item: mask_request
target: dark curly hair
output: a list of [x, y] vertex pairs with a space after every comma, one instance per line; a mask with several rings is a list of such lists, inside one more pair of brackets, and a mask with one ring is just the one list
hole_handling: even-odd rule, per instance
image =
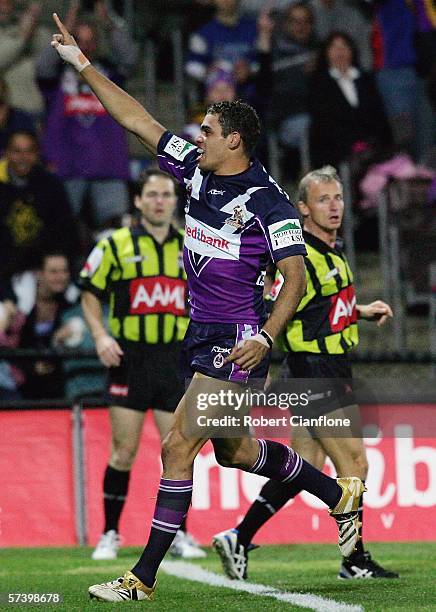
[[242, 140], [245, 153], [249, 157], [252, 153], [257, 143], [260, 133], [260, 121], [256, 110], [248, 104], [240, 100], [234, 101], [226, 101], [213, 104], [208, 107], [206, 113], [211, 114], [218, 115], [218, 121], [221, 126], [223, 136], [226, 137], [233, 132], [238, 132]]

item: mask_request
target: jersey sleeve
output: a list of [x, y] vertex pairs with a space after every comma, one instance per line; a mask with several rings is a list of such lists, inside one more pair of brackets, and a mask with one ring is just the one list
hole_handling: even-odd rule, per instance
[[301, 255], [307, 255], [300, 222], [296, 210], [284, 194], [275, 195], [273, 191], [269, 191], [264, 201], [260, 202], [257, 207], [257, 218], [263, 230], [270, 252], [273, 262], [276, 263], [285, 258], [290, 256]]
[[160, 169], [172, 175], [181, 184], [185, 183], [184, 179], [191, 178], [197, 166], [197, 159], [198, 155], [197, 147], [182, 138], [167, 131], [162, 136], [157, 147], [157, 158]]
[[86, 262], [79, 275], [79, 285], [82, 290], [90, 291], [99, 298], [103, 297], [107, 290], [110, 282], [110, 275], [113, 269], [117, 265], [111, 248], [108, 239], [103, 239], [97, 244], [91, 252]]

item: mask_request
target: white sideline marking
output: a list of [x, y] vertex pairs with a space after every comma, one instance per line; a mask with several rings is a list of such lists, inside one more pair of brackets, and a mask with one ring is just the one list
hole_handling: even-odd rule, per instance
[[232, 580], [224, 576], [219, 575], [191, 563], [179, 561], [164, 561], [161, 565], [161, 569], [167, 574], [180, 578], [188, 580], [207, 584], [213, 586], [223, 587], [245, 592], [255, 595], [269, 597], [301, 607], [307, 608], [320, 612], [363, 612], [363, 608], [360, 606], [351, 605], [311, 594], [284, 592], [273, 587], [255, 583]]

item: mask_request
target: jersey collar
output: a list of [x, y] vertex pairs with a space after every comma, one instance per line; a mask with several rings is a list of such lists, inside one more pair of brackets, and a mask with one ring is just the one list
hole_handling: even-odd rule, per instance
[[336, 238], [335, 248], [331, 247], [323, 241], [314, 235], [310, 233], [303, 229], [303, 235], [305, 242], [322, 254], [331, 253], [337, 254], [341, 254], [343, 249], [343, 240], [339, 237]]
[[[131, 230], [132, 235], [137, 236], [143, 236], [150, 235], [153, 239], [153, 237], [141, 223], [139, 225]], [[164, 242], [167, 242], [178, 236], [178, 231], [175, 226], [171, 224], [167, 235]]]

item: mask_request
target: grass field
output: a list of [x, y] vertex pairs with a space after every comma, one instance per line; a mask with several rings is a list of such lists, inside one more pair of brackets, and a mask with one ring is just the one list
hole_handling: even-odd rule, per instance
[[[149, 603], [129, 603], [124, 606], [147, 606], [158, 611], [197, 612], [216, 610], [252, 612], [267, 610], [351, 610], [353, 605], [368, 612], [403, 610], [436, 610], [436, 543], [371, 544], [370, 549], [375, 559], [401, 575], [400, 580], [379, 580], [343, 581], [337, 580], [338, 556], [336, 547], [329, 545], [309, 545], [265, 546], [251, 553], [249, 569], [250, 582], [279, 589], [279, 598], [271, 590], [258, 588], [259, 593], [237, 592], [226, 586], [209, 586], [200, 575], [201, 582], [190, 581], [202, 568], [221, 575], [221, 568], [216, 554], [209, 549], [207, 558], [187, 564], [169, 563], [168, 567], [174, 566], [185, 578], [176, 578], [160, 571], [156, 599]], [[39, 609], [70, 612], [97, 609], [120, 610], [120, 604], [106, 604], [88, 600], [87, 589], [89, 585], [115, 578], [133, 565], [139, 553], [137, 548], [121, 549], [118, 560], [106, 562], [90, 561], [90, 549], [82, 548], [27, 549], [21, 548], [0, 550], [0, 568], [2, 601], [0, 610], [20, 610]], [[64, 603], [35, 605], [6, 604], [5, 592], [60, 593]], [[301, 593], [315, 595], [323, 599], [308, 607], [279, 600], [282, 593]]]

